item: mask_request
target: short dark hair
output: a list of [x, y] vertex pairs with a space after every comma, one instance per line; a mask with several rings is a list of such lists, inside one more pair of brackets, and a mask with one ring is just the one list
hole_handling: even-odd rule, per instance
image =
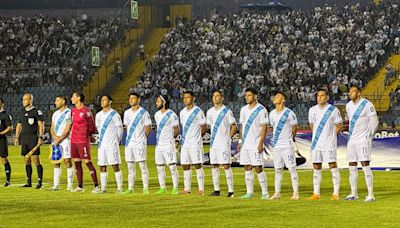
[[102, 95], [102, 97], [107, 97], [109, 101], [113, 101], [113, 98], [109, 95]]
[[0, 99], [0, 104], [4, 104], [4, 100], [1, 96]]
[[195, 96], [194, 92], [193, 92], [189, 90], [186, 91], [185, 92], [184, 90], [183, 95], [185, 94], [189, 94], [193, 97], [195, 97]]
[[168, 109], [170, 105], [170, 100], [168, 96], [166, 95], [159, 95], [159, 97], [163, 98], [161, 99], [165, 101], [165, 105], [164, 105], [166, 109]]
[[85, 100], [85, 96], [82, 92], [78, 91], [76, 91], [72, 94], [74, 94], [79, 97], [80, 97], [80, 101], [83, 103]]
[[353, 87], [357, 89], [359, 93], [360, 92], [361, 92], [362, 89], [360, 89], [362, 88], [356, 85], [351, 85], [350, 89], [351, 88], [353, 88]]
[[68, 98], [64, 95], [57, 95], [56, 98], [59, 98], [65, 101], [66, 104], [68, 102]]
[[216, 90], [212, 93], [215, 94], [213, 93], [218, 93], [222, 96], [224, 96], [223, 92], [220, 90]]
[[327, 89], [323, 88], [318, 88], [316, 94], [317, 96], [318, 92], [320, 92], [321, 91], [326, 93], [327, 96], [329, 96], [329, 93]]
[[284, 97], [285, 100], [287, 100], [287, 97], [285, 93], [281, 91], [279, 91], [275, 93], [275, 95], [280, 94]]
[[254, 94], [254, 95], [258, 95], [258, 93], [257, 89], [253, 88], [246, 88], [245, 92], [250, 92]]
[[136, 92], [132, 92], [129, 94], [129, 98], [131, 96], [135, 96], [140, 99], [142, 97]]

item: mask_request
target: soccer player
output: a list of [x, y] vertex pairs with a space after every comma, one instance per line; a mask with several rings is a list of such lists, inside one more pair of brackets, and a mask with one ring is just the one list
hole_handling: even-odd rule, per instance
[[268, 112], [264, 106], [257, 102], [257, 90], [253, 88], [247, 88], [245, 91], [245, 100], [247, 105], [241, 108], [240, 115], [240, 126], [238, 148], [240, 152], [240, 164], [244, 166], [245, 172], [245, 180], [247, 193], [239, 198], [245, 199], [252, 198], [254, 193], [253, 188], [254, 183], [253, 168], [255, 169], [262, 191], [261, 199], [269, 200], [269, 194], [267, 188], [267, 180], [266, 175], [263, 169], [263, 158], [262, 154], [264, 150], [264, 143], [266, 136], [268, 122], [269, 124]]
[[[33, 160], [37, 168], [38, 180], [36, 187], [36, 189], [40, 189], [42, 187], [43, 173], [43, 168], [40, 162], [40, 146], [43, 142], [42, 137], [44, 133], [44, 120], [42, 111], [33, 106], [33, 95], [29, 93], [25, 93], [22, 99], [22, 103], [24, 108], [21, 113], [16, 128], [15, 145], [19, 145], [19, 139], [21, 139], [21, 155], [24, 156], [25, 166], [27, 178], [27, 183], [21, 187], [32, 187], [31, 181], [32, 171], [31, 161]], [[28, 153], [32, 150], [37, 146], [39, 146], [35, 152], [31, 155]]]
[[221, 91], [215, 91], [212, 96], [212, 100], [214, 107], [210, 108], [207, 112], [206, 118], [208, 127], [211, 129], [210, 150], [210, 162], [212, 166], [212, 176], [214, 188], [214, 192], [209, 196], [220, 196], [220, 165], [224, 166], [228, 188], [228, 197], [234, 197], [233, 180], [233, 173], [231, 167], [231, 139], [237, 130], [236, 121], [231, 110], [223, 104], [223, 95]]
[[4, 163], [6, 177], [6, 181], [4, 185], [6, 187], [10, 186], [11, 168], [8, 158], [8, 151], [7, 134], [12, 131], [12, 119], [10, 115], [8, 115], [4, 109], [4, 101], [1, 97], [0, 100], [0, 155], [3, 165]]
[[183, 102], [185, 106], [180, 113], [180, 119], [182, 128], [181, 139], [181, 163], [184, 170], [184, 190], [182, 194], [191, 194], [191, 165], [195, 166], [198, 184], [198, 195], [204, 195], [204, 171], [202, 165], [204, 159], [203, 144], [202, 136], [206, 133], [206, 120], [205, 116], [203, 112], [199, 107], [194, 104], [195, 100], [195, 94], [191, 91], [187, 91], [183, 93]]
[[309, 122], [312, 132], [311, 153], [311, 157], [314, 169], [313, 180], [314, 189], [313, 194], [308, 200], [320, 200], [320, 187], [322, 176], [322, 163], [327, 162], [331, 171], [334, 190], [330, 200], [334, 201], [339, 200], [340, 178], [340, 174], [337, 165], [337, 157], [336, 153], [337, 145], [337, 135], [341, 132], [342, 126], [342, 118], [338, 109], [334, 106], [327, 103], [329, 99], [328, 91], [324, 89], [318, 89], [316, 96], [317, 104], [309, 109]]
[[84, 105], [85, 97], [81, 92], [74, 92], [71, 98], [72, 104], [75, 106], [72, 110], [72, 116], [71, 139], [71, 156], [75, 164], [76, 174], [78, 182], [78, 186], [72, 191], [77, 192], [84, 192], [83, 183], [83, 178], [82, 161], [84, 161], [86, 165], [90, 172], [91, 177], [94, 184], [94, 188], [91, 193], [98, 193], [100, 190], [98, 186], [97, 172], [91, 160], [90, 147], [90, 140], [91, 136], [95, 133], [96, 129], [94, 121], [93, 115], [90, 109]]
[[140, 106], [140, 95], [134, 92], [129, 94], [129, 103], [131, 107], [125, 111], [124, 116], [124, 120], [123, 122], [127, 130], [127, 134], [125, 142], [125, 159], [127, 163], [128, 169], [128, 188], [123, 194], [129, 194], [133, 193], [134, 189], [134, 185], [136, 174], [136, 163], [138, 163], [141, 170], [141, 174], [143, 186], [143, 194], [149, 194], [148, 185], [149, 187], [149, 177], [148, 170], [146, 162], [147, 158], [147, 138], [151, 131], [151, 119], [149, 114], [144, 108]]
[[107, 170], [107, 166], [112, 166], [114, 170], [117, 187], [117, 192], [115, 193], [122, 194], [122, 183], [123, 185], [122, 173], [119, 166], [121, 163], [120, 153], [119, 148], [119, 144], [122, 137], [123, 127], [122, 121], [120, 116], [115, 110], [110, 107], [113, 101], [112, 97], [108, 95], [104, 95], [101, 99], [101, 103], [102, 111], [98, 112], [95, 119], [96, 125], [99, 132], [98, 149], [98, 164], [100, 167], [100, 175], [101, 189], [100, 193], [105, 193], [107, 184], [108, 175]]
[[281, 199], [281, 193], [282, 172], [285, 165], [290, 172], [293, 191], [292, 200], [299, 200], [298, 187], [298, 175], [296, 169], [296, 162], [295, 151], [293, 147], [293, 138], [296, 134], [297, 130], [297, 118], [295, 113], [289, 108], [285, 107], [286, 96], [283, 92], [279, 92], [274, 95], [273, 104], [275, 105], [275, 109], [270, 112], [269, 117], [270, 122], [273, 129], [273, 135], [271, 141], [275, 173], [275, 193], [270, 199]]
[[177, 161], [175, 143], [175, 139], [179, 134], [179, 121], [178, 117], [175, 112], [168, 108], [170, 102], [168, 96], [160, 95], [156, 100], [156, 107], [160, 110], [155, 113], [155, 119], [157, 126], [156, 142], [155, 157], [155, 161], [157, 166], [158, 176], [160, 187], [156, 194], [162, 194], [168, 192], [166, 191], [165, 176], [166, 176], [165, 169], [165, 165], [168, 165], [172, 176], [173, 188], [171, 194], [178, 195], [178, 185], [179, 175], [176, 164]]
[[373, 104], [369, 101], [361, 97], [361, 89], [356, 86], [351, 86], [349, 93], [350, 100], [346, 106], [346, 111], [349, 122], [349, 139], [347, 147], [347, 159], [349, 163], [351, 194], [344, 199], [349, 200], [358, 200], [357, 184], [358, 174], [357, 163], [361, 162], [362, 167], [365, 177], [368, 193], [365, 202], [371, 202], [375, 201], [373, 190], [373, 175], [370, 167], [372, 140], [379, 123], [376, 111]]
[[[55, 100], [55, 106], [57, 110], [53, 113], [52, 118], [52, 122], [50, 130], [51, 135], [53, 140], [53, 144], [61, 146], [63, 155], [64, 161], [67, 167], [67, 191], [73, 190], [73, 170], [71, 158], [71, 154], [70, 133], [72, 121], [71, 116], [71, 110], [67, 107], [67, 103], [68, 99], [64, 96], [57, 96]], [[49, 189], [55, 191], [60, 189], [60, 179], [62, 171], [60, 164], [54, 164], [53, 188]]]

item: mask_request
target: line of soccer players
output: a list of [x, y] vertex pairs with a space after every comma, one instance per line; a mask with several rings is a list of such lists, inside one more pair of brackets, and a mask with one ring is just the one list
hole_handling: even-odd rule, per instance
[[[54, 100], [57, 111], [53, 114], [51, 128], [52, 144], [62, 148], [64, 161], [67, 167], [67, 191], [84, 192], [83, 182], [82, 161], [87, 165], [94, 184], [93, 193], [106, 193], [108, 175], [106, 166], [112, 166], [117, 184], [117, 194], [133, 194], [136, 174], [136, 163], [139, 164], [143, 185], [143, 194], [149, 194], [149, 177], [147, 165], [147, 138], [150, 134], [152, 121], [149, 114], [140, 104], [140, 95], [134, 92], [129, 95], [130, 108], [125, 111], [123, 120], [112, 107], [113, 99], [107, 95], [101, 97], [102, 110], [93, 118], [91, 111], [83, 104], [85, 96], [81, 93], [75, 92], [70, 100], [75, 107], [71, 110], [67, 106], [67, 97], [59, 96]], [[205, 116], [201, 109], [195, 105], [195, 96], [191, 91], [183, 92], [183, 102], [185, 106], [179, 116], [169, 108], [169, 98], [160, 94], [156, 101], [157, 111], [154, 117], [157, 125], [155, 157], [160, 188], [156, 194], [167, 194], [165, 165], [169, 167], [173, 183], [171, 194], [178, 194], [179, 174], [177, 167], [177, 151], [174, 139], [181, 133], [180, 162], [184, 171], [184, 188], [181, 194], [191, 194], [191, 166], [195, 166], [198, 185], [198, 195], [204, 195], [203, 147], [202, 137], [209, 127], [211, 132], [210, 145], [210, 159], [214, 189], [212, 196], [220, 196], [220, 166], [224, 167], [228, 189], [228, 197], [234, 197], [234, 184], [231, 166], [231, 139], [237, 131], [236, 121], [231, 110], [223, 104], [223, 94], [220, 90], [213, 93], [212, 100], [214, 107], [210, 108]], [[246, 194], [239, 198], [253, 198], [254, 168], [262, 191], [261, 199], [281, 199], [282, 168], [287, 167], [290, 173], [293, 190], [292, 200], [299, 200], [298, 179], [293, 138], [297, 130], [297, 118], [295, 113], [285, 106], [286, 96], [283, 92], [276, 93], [273, 102], [275, 109], [268, 113], [265, 107], [258, 102], [256, 89], [249, 88], [244, 92], [247, 105], [241, 108], [238, 149], [240, 153], [240, 164], [244, 166], [245, 174]], [[317, 104], [309, 109], [309, 121], [312, 131], [311, 154], [314, 170], [313, 180], [314, 188], [313, 193], [309, 200], [319, 200], [322, 175], [322, 163], [327, 162], [332, 173], [333, 193], [330, 200], [339, 200], [340, 176], [336, 161], [337, 136], [342, 132], [342, 119], [339, 109], [328, 103], [329, 95], [325, 89], [319, 89], [316, 94]], [[361, 162], [368, 190], [368, 194], [365, 201], [370, 202], [375, 200], [373, 192], [373, 176], [369, 165], [371, 158], [371, 141], [378, 125], [378, 118], [372, 103], [362, 97], [360, 88], [353, 86], [349, 92], [350, 101], [346, 105], [346, 115], [349, 121], [349, 137], [347, 149], [347, 159], [349, 163], [351, 194], [345, 200], [358, 200], [357, 185], [357, 163]], [[33, 158], [38, 170], [38, 184], [35, 188], [41, 188], [43, 169], [39, 161], [40, 149], [34, 150], [36, 145], [40, 145], [44, 131], [42, 113], [32, 105], [33, 98], [32, 94], [24, 94], [23, 99], [24, 110], [17, 125], [15, 144], [21, 139], [22, 145], [21, 153], [25, 158], [27, 182], [23, 187], [31, 187], [32, 170], [30, 163]], [[268, 124], [272, 125], [273, 131], [271, 141], [275, 172], [275, 193], [270, 197], [267, 188], [267, 179], [263, 169], [263, 155]], [[3, 112], [4, 101], [0, 99], [0, 155], [5, 166], [7, 179], [6, 186], [10, 185], [11, 168], [7, 159], [8, 153], [5, 135], [12, 130], [11, 117]], [[123, 178], [120, 168], [121, 160], [119, 147], [124, 127], [127, 133], [125, 141], [125, 159], [128, 169], [128, 188], [123, 192]], [[97, 128], [99, 134], [98, 145], [98, 164], [100, 168], [100, 188], [98, 185], [97, 174], [90, 155], [90, 141]], [[54, 164], [54, 185], [50, 190], [60, 190], [61, 164]], [[73, 174], [72, 161], [75, 166], [78, 186], [73, 190]]]

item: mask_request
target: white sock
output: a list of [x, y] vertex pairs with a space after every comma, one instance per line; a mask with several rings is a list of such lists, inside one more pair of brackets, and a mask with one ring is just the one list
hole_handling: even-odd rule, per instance
[[173, 189], [178, 189], [179, 177], [179, 172], [178, 172], [176, 164], [169, 166], [171, 173], [173, 185]]
[[108, 178], [108, 172], [100, 172], [100, 177], [101, 187], [101, 191], [106, 191], [106, 189]]
[[280, 169], [275, 169], [275, 193], [280, 193], [281, 191], [282, 174], [282, 168], [278, 168]]
[[69, 167], [71, 168], [67, 168], [67, 186], [68, 188], [72, 188], [73, 184], [73, 174], [74, 172], [73, 167]]
[[62, 172], [60, 167], [54, 167], [54, 172], [53, 177], [54, 187], [59, 187], [60, 185], [60, 180], [61, 172]]
[[266, 175], [264, 171], [261, 172], [257, 174], [257, 176], [259, 181], [260, 187], [261, 185], [262, 193], [263, 195], [268, 194], [267, 185], [267, 180]]
[[322, 170], [320, 170], [314, 169], [313, 180], [314, 190], [314, 194], [319, 195], [320, 195], [320, 186], [322, 178]]
[[351, 195], [356, 196], [358, 195], [357, 186], [358, 173], [357, 166], [349, 166], [349, 178], [351, 189]]
[[204, 191], [204, 170], [202, 166], [201, 168], [197, 169], [196, 168], [196, 172], [198, 184], [199, 191]]
[[253, 187], [254, 189], [254, 178], [253, 171], [251, 170], [249, 171], [245, 171], [245, 180], [246, 184], [247, 194], [253, 194], [254, 192]]
[[220, 172], [219, 167], [217, 168], [212, 168], [212, 176], [214, 188], [214, 191], [220, 191]]
[[132, 190], [132, 191], [134, 190], [134, 186], [136, 175], [136, 164], [133, 162], [129, 162], [127, 163], [128, 167], [128, 190]]
[[184, 170], [184, 190], [188, 192], [192, 191], [191, 190], [191, 179], [192, 173], [191, 169], [187, 170]]
[[291, 168], [289, 168], [289, 171], [291, 176], [292, 188], [294, 193], [298, 193], [298, 175], [297, 171], [295, 167]]
[[118, 191], [122, 191], [123, 187], [123, 181], [122, 172], [120, 171], [116, 172], [115, 173], [115, 177], [117, 185], [117, 189]]
[[373, 174], [370, 166], [363, 166], [362, 168], [364, 172], [365, 178], [366, 183], [368, 191], [368, 196], [372, 197], [374, 196], [373, 187]]
[[161, 189], [165, 189], [166, 187], [166, 182], [165, 184], [166, 180], [165, 182], [166, 176], [165, 167], [163, 166], [159, 166], [157, 165], [158, 178], [160, 187]]
[[141, 170], [141, 174], [143, 186], [144, 187], [142, 188], [147, 190], [149, 185], [149, 175], [146, 163], [144, 160], [143, 162], [139, 162], [139, 165]]
[[232, 168], [227, 168], [229, 169], [225, 169], [226, 178], [228, 187], [228, 192], [234, 193], [232, 192], [234, 192], [233, 183], [234, 185], [233, 177], [233, 173]]
[[339, 195], [340, 183], [341, 179], [339, 169], [337, 168], [332, 168], [331, 170], [332, 176], [332, 180], [334, 188], [334, 190], [333, 194], [338, 195]]

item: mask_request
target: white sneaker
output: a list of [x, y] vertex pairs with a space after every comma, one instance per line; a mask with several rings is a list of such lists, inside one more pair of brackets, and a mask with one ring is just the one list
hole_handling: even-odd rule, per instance
[[274, 193], [273, 196], [270, 197], [270, 200], [279, 200], [281, 197], [280, 193]]
[[86, 190], [83, 188], [77, 187], [73, 190], [71, 191], [73, 192], [83, 192]]
[[97, 187], [93, 187], [95, 188], [92, 190], [92, 193], [102, 193], [102, 192], [98, 186]]
[[74, 192], [73, 191], [73, 187], [72, 186], [68, 186], [66, 189], [66, 191]]
[[374, 202], [375, 200], [374, 196], [367, 196], [365, 200], [363, 201], [367, 203], [370, 202]]
[[346, 196], [345, 200], [350, 201], [354, 201], [359, 199], [360, 198], [356, 195], [349, 194], [351, 195]]
[[300, 198], [298, 193], [293, 193], [293, 196], [292, 194], [291, 200], [299, 200]]
[[59, 186], [54, 186], [49, 189], [51, 191], [56, 191], [60, 190]]

